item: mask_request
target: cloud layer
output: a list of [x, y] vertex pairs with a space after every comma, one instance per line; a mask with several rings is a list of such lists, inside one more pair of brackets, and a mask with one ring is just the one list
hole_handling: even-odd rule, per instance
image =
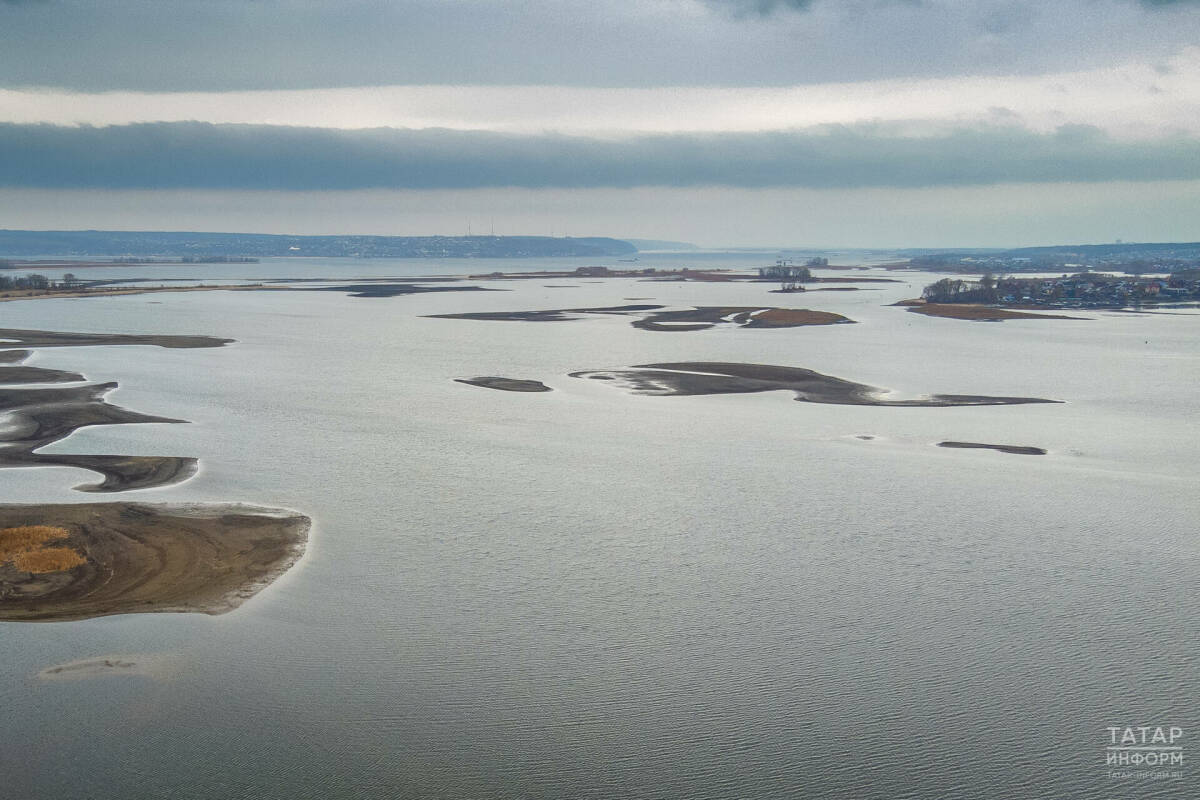
[[900, 136], [869, 126], [835, 126], [816, 130], [751, 133], [651, 135], [612, 140], [554, 135], [522, 136], [475, 131], [374, 129], [354, 130], [196, 123], [152, 123], [102, 128], [0, 124], [0, 186], [66, 188], [189, 188], [298, 190], [395, 189], [465, 189], [489, 187], [566, 188], [658, 186], [802, 187], [819, 188], [958, 186], [1019, 182], [1078, 182], [1200, 179], [1200, 139], [1180, 136], [1148, 142], [1121, 142], [1087, 126], [1066, 126], [1049, 135], [1017, 128], [979, 127], [928, 137]]
[[[1134, 59], [1156, 61], [1200, 40], [1200, 4], [1125, 0], [817, 0], [810, 4], [765, 0], [406, 0], [47, 0], [43, 2], [0, 2], [0, 85], [160, 91], [258, 89], [437, 84], [551, 84], [581, 86], [756, 86], [958, 75], [1030, 74], [1092, 68]], [[783, 5], [807, 7], [802, 12], [782, 10]]]

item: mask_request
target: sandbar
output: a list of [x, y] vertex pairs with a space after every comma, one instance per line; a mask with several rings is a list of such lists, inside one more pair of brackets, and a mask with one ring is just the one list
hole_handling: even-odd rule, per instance
[[[237, 504], [188, 505], [101, 503], [53, 505], [0, 505], [0, 621], [61, 621], [124, 613], [193, 612], [215, 615], [233, 610], [289, 569], [303, 553], [311, 520], [295, 512]], [[60, 570], [34, 566], [36, 572], [19, 569], [30, 548], [38, 548], [75, 554], [75, 565]], [[50, 531], [31, 544], [19, 544], [23, 531]]]
[[34, 367], [20, 364], [32, 353], [28, 350], [0, 351], [0, 385], [8, 385], [42, 383], [62, 383], [79, 382], [86, 379], [80, 374], [73, 372], [46, 368]]
[[1040, 447], [993, 444], [951, 441], [939, 442], [937, 446], [947, 448], [978, 449], [989, 449], [1004, 453], [1028, 455], [1044, 455], [1048, 452]]
[[382, 298], [423, 293], [485, 291], [507, 291], [476, 286], [423, 286], [412, 283], [359, 283], [346, 285], [296, 288], [288, 287], [292, 291], [320, 291], [343, 292], [358, 298]]
[[639, 365], [615, 370], [590, 370], [570, 373], [570, 377], [603, 380], [634, 394], [664, 396], [684, 396], [747, 393], [787, 390], [794, 392], [796, 401], [827, 404], [900, 407], [941, 407], [1056, 403], [1060, 401], [1039, 398], [971, 395], [934, 394], [912, 399], [901, 400], [885, 399], [885, 390], [800, 368], [770, 365], [715, 362], [682, 362]]
[[704, 330], [721, 325], [732, 325], [744, 328], [786, 328], [815, 325], [847, 324], [855, 321], [838, 314], [813, 310], [734, 306], [699, 306], [670, 311], [663, 305], [631, 304], [610, 307], [541, 310], [537, 311], [488, 312], [430, 315], [430, 318], [494, 321], [556, 322], [580, 320], [595, 315], [623, 315], [640, 317], [630, 323], [639, 329], [663, 332], [682, 332]]
[[[27, 383], [52, 384], [84, 381], [85, 377], [77, 373], [17, 365], [31, 354], [29, 349], [0, 351], [0, 375], [0, 414], [6, 416], [0, 430], [0, 467], [66, 466], [90, 470], [103, 476], [101, 482], [76, 486], [76, 490], [88, 492], [114, 492], [157, 487], [183, 481], [197, 473], [197, 459], [183, 456], [135, 456], [131, 455], [42, 453], [36, 452], [84, 427], [99, 425], [152, 423], [181, 423], [185, 420], [139, 413], [108, 403], [104, 397], [118, 386], [115, 382], [30, 388], [4, 388], [12, 384]], [[0, 329], [0, 337], [31, 347], [56, 347], [113, 345], [152, 345], [171, 348], [219, 347], [233, 340], [202, 336], [170, 336], [68, 333], [17, 329]]]
[[990, 306], [971, 304], [947, 304], [927, 303], [920, 301], [902, 301], [892, 305], [907, 307], [907, 311], [930, 316], [963, 320], [993, 322], [1018, 319], [1048, 319], [1085, 320], [1089, 318], [1056, 314], [1034, 313]]
[[144, 335], [77, 333], [9, 328], [0, 328], [0, 340], [7, 340], [4, 346], [18, 346], [23, 348], [44, 347], [134, 345], [149, 345], [167, 348], [198, 348], [221, 347], [235, 340], [206, 336], [184, 335]]
[[470, 378], [456, 378], [456, 382], [498, 390], [514, 392], [548, 392], [553, 390], [540, 381], [527, 379], [518, 379], [494, 376], [482, 376]]

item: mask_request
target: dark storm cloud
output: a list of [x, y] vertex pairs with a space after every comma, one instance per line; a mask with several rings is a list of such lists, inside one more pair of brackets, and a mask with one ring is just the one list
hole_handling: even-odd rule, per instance
[[[781, 10], [807, 11], [820, 2], [843, 5], [855, 4], [866, 9], [863, 0], [704, 0], [711, 6], [728, 9], [738, 14], [749, 14], [768, 15]], [[1174, 6], [1200, 5], [1200, 0], [1128, 0], [1150, 8]], [[874, 5], [902, 4], [919, 5], [923, 0], [873, 0]]]
[[0, 0], [0, 86], [48, 86], [86, 90], [203, 91], [426, 84], [545, 84], [606, 87], [783, 85], [972, 74], [1028, 74], [1087, 69], [1138, 60], [1163, 62], [1200, 40], [1200, 15], [1195, 2], [1158, 3], [1147, 0], [807, 0], [425, 0], [54, 0], [16, 3]]
[[564, 188], [663, 186], [803, 187], [825, 188], [981, 185], [1009, 182], [1087, 182], [1200, 178], [1200, 139], [1178, 138], [1149, 142], [1119, 142], [1092, 128], [1073, 126], [1045, 135], [1007, 127], [975, 128], [932, 137], [895, 136], [870, 127], [834, 127], [811, 131], [723, 134], [650, 135], [617, 140], [551, 135], [522, 136], [475, 131], [374, 129], [356, 130], [194, 123], [154, 123], [98, 128], [0, 124], [0, 185], [12, 187], [69, 188], [188, 188], [289, 190], [398, 189], [457, 189], [491, 187]]

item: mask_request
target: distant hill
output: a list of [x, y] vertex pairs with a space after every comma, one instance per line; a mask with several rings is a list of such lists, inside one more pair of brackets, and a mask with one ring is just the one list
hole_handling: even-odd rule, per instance
[[1136, 274], [1149, 273], [1172, 273], [1200, 268], [1200, 243], [1188, 243], [1125, 243], [1029, 247], [1006, 250], [986, 251], [975, 250], [927, 251], [910, 255], [909, 267], [923, 270], [984, 273], [991, 272], [1010, 273], [1066, 270], [1116, 271]]
[[0, 230], [0, 256], [169, 257], [207, 256], [246, 257], [308, 256], [315, 257], [489, 258], [590, 257], [621, 256], [636, 253], [638, 249], [630, 242], [604, 237], [477, 236], [456, 237], [356, 236], [318, 236], [193, 232], [60, 231]]
[[1194, 258], [1200, 257], [1200, 241], [1189, 243], [1125, 243], [1049, 246], [1020, 248], [1004, 251], [1006, 256], [1037, 258], [1059, 256], [1065, 257], [1076, 256], [1083, 258], [1108, 258], [1125, 257], [1130, 258], [1161, 257]]
[[665, 240], [643, 239], [625, 239], [621, 241], [627, 242], [633, 245], [640, 251], [674, 251], [695, 250], [699, 249], [697, 245], [691, 243]]

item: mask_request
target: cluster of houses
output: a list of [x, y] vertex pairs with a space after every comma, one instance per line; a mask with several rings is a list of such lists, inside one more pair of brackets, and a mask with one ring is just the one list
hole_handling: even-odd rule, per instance
[[1121, 275], [1087, 272], [1051, 278], [1041, 277], [1034, 278], [996, 277], [985, 275], [977, 281], [946, 278], [926, 287], [922, 296], [929, 302], [946, 303], [981, 303], [1015, 305], [1042, 305], [1066, 308], [1115, 308], [1152, 303], [1200, 301], [1200, 270], [1187, 270], [1160, 277]]

